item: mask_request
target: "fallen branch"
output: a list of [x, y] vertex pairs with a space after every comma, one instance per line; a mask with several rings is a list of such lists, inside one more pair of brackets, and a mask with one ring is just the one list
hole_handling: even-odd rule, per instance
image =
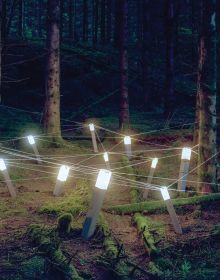
[[[129, 204], [119, 205], [113, 206], [105, 210], [109, 212], [116, 214], [128, 214], [140, 212], [153, 213], [164, 213], [167, 211], [166, 208], [164, 201], [148, 201], [150, 202], [145, 202]], [[181, 198], [173, 199], [173, 204], [177, 210], [183, 206], [190, 205], [196, 205], [200, 204], [203, 208], [208, 207], [211, 203], [216, 201], [216, 202], [220, 200], [220, 194], [209, 194], [211, 195], [195, 196], [187, 198]]]

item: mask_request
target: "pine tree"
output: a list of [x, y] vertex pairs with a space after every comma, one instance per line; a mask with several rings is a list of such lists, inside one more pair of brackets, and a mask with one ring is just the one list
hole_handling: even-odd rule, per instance
[[118, 25], [119, 33], [119, 40], [120, 62], [120, 103], [119, 124], [119, 128], [121, 129], [125, 129], [128, 127], [129, 123], [129, 111], [128, 90], [128, 64], [127, 43], [127, 21], [128, 5], [127, 0], [118, 0], [118, 13], [119, 27]]
[[216, 176], [216, 103], [216, 28], [216, 4], [215, 0], [201, 0], [201, 28], [199, 44], [198, 82], [197, 87], [199, 101], [197, 104], [197, 110], [199, 113], [199, 130], [198, 132], [199, 146], [198, 167], [199, 165], [198, 176], [198, 182], [208, 182], [203, 184], [198, 183], [198, 190], [208, 192], [212, 192], [215, 190]]
[[53, 144], [60, 143], [62, 139], [61, 137], [60, 118], [60, 31], [59, 27], [60, 15], [60, 0], [48, 0], [48, 20], [47, 43], [47, 51], [46, 76], [46, 95], [45, 108], [44, 123], [45, 133], [50, 137]]

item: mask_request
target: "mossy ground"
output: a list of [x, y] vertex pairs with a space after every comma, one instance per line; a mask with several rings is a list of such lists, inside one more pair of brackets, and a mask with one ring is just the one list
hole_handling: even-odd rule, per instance
[[[42, 257], [37, 256], [31, 240], [26, 233], [28, 227], [32, 224], [44, 225], [54, 228], [57, 223], [57, 216], [70, 212], [73, 216], [72, 228], [76, 229], [62, 239], [61, 248], [65, 255], [70, 257], [71, 262], [84, 279], [115, 279], [106, 267], [100, 266], [99, 259], [106, 251], [107, 247], [112, 249], [111, 255], [116, 253], [113, 240], [122, 244], [128, 262], [139, 267], [144, 271], [137, 269], [137, 274], [132, 274], [129, 279], [151, 279], [153, 273], [162, 279], [204, 279], [218, 277], [219, 249], [217, 245], [217, 237], [212, 235], [215, 225], [219, 219], [219, 206], [212, 203], [205, 208], [186, 203], [183, 212], [181, 206], [178, 214], [185, 233], [181, 236], [177, 236], [174, 232], [168, 215], [165, 210], [159, 213], [142, 213], [155, 239], [155, 246], [161, 253], [156, 257], [148, 255], [141, 235], [138, 231], [132, 215], [119, 215], [103, 212], [104, 219], [108, 224], [112, 239], [107, 239], [105, 244], [96, 238], [88, 242], [82, 240], [80, 233], [86, 213], [90, 204], [92, 189], [95, 183], [96, 173], [90, 167], [105, 168], [101, 154], [94, 158], [91, 143], [87, 138], [89, 135], [85, 128], [80, 131], [72, 127], [72, 131], [63, 131], [66, 138], [64, 145], [60, 148], [49, 148], [45, 137], [38, 137], [39, 153], [47, 157], [43, 165], [38, 165], [32, 160], [18, 161], [17, 157], [5, 153], [4, 157], [10, 158], [8, 162], [9, 172], [16, 188], [18, 198], [14, 199], [9, 198], [5, 183], [1, 182], [0, 189], [1, 193], [0, 202], [0, 273], [2, 279], [11, 279], [11, 275], [16, 275], [12, 278], [20, 280], [19, 276], [20, 268], [29, 273], [30, 269], [37, 270], [43, 263]], [[142, 191], [138, 191], [138, 198], [132, 191], [136, 187], [135, 182], [140, 181], [145, 182], [146, 178], [139, 175], [148, 176], [151, 157], [165, 157], [159, 160], [155, 176], [163, 179], [155, 178], [153, 184], [168, 184], [178, 177], [180, 149], [161, 151], [162, 147], [180, 148], [184, 145], [193, 145], [190, 141], [191, 130], [187, 129], [180, 130], [166, 130], [141, 136], [144, 142], [134, 141], [131, 148], [137, 152], [130, 162], [135, 165], [131, 168], [127, 159], [123, 160], [119, 153], [124, 151], [124, 146], [119, 144], [121, 138], [110, 138], [112, 134], [101, 131], [103, 144], [107, 149], [115, 145], [114, 153], [110, 154], [111, 168], [117, 175], [122, 176], [120, 181], [113, 179], [104, 202], [104, 209], [141, 200]], [[1, 128], [7, 140], [14, 137], [24, 136], [28, 128], [35, 135], [41, 132], [35, 117], [30, 117], [28, 113], [20, 114], [19, 121], [19, 126], [12, 124], [16, 114], [6, 110], [8, 121], [1, 122]], [[64, 162], [73, 165], [79, 162], [82, 167], [73, 169], [65, 185], [65, 193], [60, 197], [54, 198], [52, 194], [56, 179], [59, 164]], [[147, 121], [146, 116], [152, 118], [152, 114], [139, 113], [139, 117], [145, 119], [142, 125], [134, 126], [134, 134], [143, 131], [151, 131], [160, 127], [158, 123], [159, 115], [152, 121]], [[28, 153], [32, 152], [24, 140], [2, 142], [0, 149], [8, 148], [21, 150]], [[116, 116], [112, 114], [108, 117], [102, 117], [94, 120], [101, 125], [114, 130]], [[161, 199], [157, 192], [151, 191], [149, 199]], [[129, 185], [123, 181], [124, 176], [135, 181], [134, 182]], [[188, 249], [196, 239], [197, 245], [190, 253]], [[194, 154], [190, 169], [196, 165], [196, 157]], [[195, 181], [196, 176], [193, 172], [189, 177], [189, 181]], [[195, 189], [195, 182], [189, 182], [188, 188]], [[74, 138], [71, 136], [79, 136], [83, 133], [83, 139]], [[131, 115], [131, 120], [135, 122], [136, 115]], [[138, 208], [136, 212], [143, 212], [144, 209]], [[174, 190], [173, 197], [179, 199]], [[188, 200], [195, 199], [191, 194]], [[155, 203], [161, 205], [159, 201]], [[139, 203], [139, 208], [143, 203]], [[162, 231], [160, 225], [163, 224]], [[193, 278], [188, 277], [193, 274]], [[135, 267], [129, 264], [131, 268]]]

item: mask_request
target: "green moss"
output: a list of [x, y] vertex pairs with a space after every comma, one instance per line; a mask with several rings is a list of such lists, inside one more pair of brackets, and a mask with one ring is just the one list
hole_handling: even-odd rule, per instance
[[70, 195], [62, 197], [58, 197], [42, 206], [38, 211], [42, 214], [48, 214], [56, 216], [67, 212], [72, 214], [74, 218], [75, 217], [81, 213], [85, 213], [88, 207], [89, 200], [91, 195], [91, 192], [89, 186], [89, 180], [87, 181], [80, 180], [80, 181], [76, 183], [77, 187]]
[[107, 222], [103, 214], [100, 214], [99, 219], [98, 225], [98, 229], [101, 233], [103, 237], [103, 244], [105, 252], [105, 255], [98, 260], [99, 264], [103, 265], [112, 271], [112, 273], [116, 279], [128, 280], [131, 279], [129, 275], [130, 275], [131, 269], [123, 260], [123, 258], [121, 258], [121, 254], [119, 251], [119, 247], [115, 240], [113, 238], [111, 234], [111, 232]]
[[[110, 207], [110, 208], [106, 210], [117, 214], [129, 214], [138, 212], [155, 213], [162, 213], [166, 212], [166, 206], [164, 202], [165, 201], [148, 201], [150, 202], [145, 202], [129, 204], [121, 205]], [[174, 199], [172, 200], [174, 205], [176, 209], [178, 209], [185, 205], [197, 205], [199, 204], [204, 208], [208, 207], [212, 202], [219, 201], [220, 199], [220, 194], [209, 194], [211, 195], [196, 196], [185, 198], [180, 198]]]
[[22, 263], [21, 270], [20, 274], [21, 273], [23, 275], [24, 279], [45, 279], [44, 276], [44, 271], [45, 263], [46, 263], [44, 258], [40, 256], [36, 256]]
[[60, 235], [66, 234], [70, 233], [71, 227], [71, 225], [73, 218], [72, 214], [68, 213], [65, 213], [58, 217], [58, 222], [57, 229]]
[[138, 213], [136, 213], [133, 218], [134, 221], [137, 226], [138, 230], [142, 235], [144, 242], [145, 245], [149, 253], [149, 256], [152, 252], [154, 254], [158, 252], [157, 247], [156, 249], [154, 237], [151, 232], [150, 229], [148, 222], [148, 221], [145, 217]]
[[159, 277], [161, 277], [163, 274], [163, 273], [160, 269], [158, 265], [153, 262], [149, 262], [148, 267], [148, 271], [154, 276], [158, 277], [161, 279], [163, 279]]
[[118, 250], [117, 245], [113, 238], [112, 237], [110, 229], [106, 220], [103, 214], [100, 214], [99, 216], [98, 227], [98, 231], [100, 231], [102, 233], [103, 237], [103, 245], [106, 253], [108, 257], [113, 258], [115, 258], [118, 254]]
[[74, 266], [70, 264], [68, 260], [64, 255], [59, 246], [60, 245], [60, 241], [54, 228], [42, 225], [38, 225], [34, 224], [36, 225], [31, 225], [28, 229], [28, 234], [37, 246], [40, 254], [46, 258], [47, 262], [47, 274], [56, 276], [60, 274], [60, 278], [66, 280], [83, 280], [78, 274]]

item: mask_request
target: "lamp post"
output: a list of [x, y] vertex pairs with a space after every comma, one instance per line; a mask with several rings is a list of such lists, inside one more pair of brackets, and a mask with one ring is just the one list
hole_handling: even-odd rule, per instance
[[83, 227], [82, 233], [82, 237], [86, 240], [90, 239], [92, 236], [94, 234], [98, 218], [99, 213], [102, 207], [104, 199], [108, 186], [110, 182], [111, 176], [112, 175], [111, 171], [105, 169], [101, 169], [98, 174], [94, 190], [93, 191], [92, 204], [90, 209], [87, 214]]
[[16, 196], [16, 192], [11, 180], [9, 174], [7, 170], [7, 168], [3, 159], [0, 159], [0, 169], [2, 172], [3, 176], [8, 188], [9, 194], [10, 192], [11, 197], [15, 198]]
[[110, 169], [109, 158], [108, 154], [106, 151], [103, 155], [103, 156], [107, 169]]
[[149, 188], [148, 188], [151, 184], [155, 170], [158, 162], [158, 158], [154, 158], [151, 163], [151, 168], [148, 176], [147, 183], [146, 187], [143, 194], [143, 198], [146, 199], [147, 199], [149, 191]]
[[57, 180], [53, 193], [54, 196], [59, 196], [63, 191], [63, 186], [67, 179], [69, 172], [69, 167], [64, 165], [62, 165], [59, 170], [58, 177], [57, 175]]
[[130, 136], [125, 136], [124, 139], [125, 151], [126, 153], [128, 158], [130, 159], [132, 155], [131, 148], [131, 140]]
[[97, 153], [98, 153], [98, 149], [97, 144], [95, 133], [95, 128], [94, 124], [90, 123], [92, 124], [89, 124], [89, 128], [91, 133], [92, 140], [94, 152]]
[[170, 200], [170, 196], [167, 187], [166, 188], [165, 186], [160, 188], [161, 193], [164, 200], [169, 214], [173, 225], [174, 227], [175, 232], [179, 234], [182, 234], [182, 229], [179, 221], [177, 216], [171, 199]]
[[35, 140], [33, 136], [31, 135], [27, 136], [27, 138], [29, 143], [32, 147], [36, 158], [37, 163], [40, 164], [41, 162], [39, 152], [37, 148]]
[[183, 148], [182, 151], [181, 160], [179, 176], [178, 185], [178, 190], [181, 191], [185, 191], [186, 189], [186, 182], [189, 170], [189, 166], [191, 155], [191, 149], [189, 148]]

